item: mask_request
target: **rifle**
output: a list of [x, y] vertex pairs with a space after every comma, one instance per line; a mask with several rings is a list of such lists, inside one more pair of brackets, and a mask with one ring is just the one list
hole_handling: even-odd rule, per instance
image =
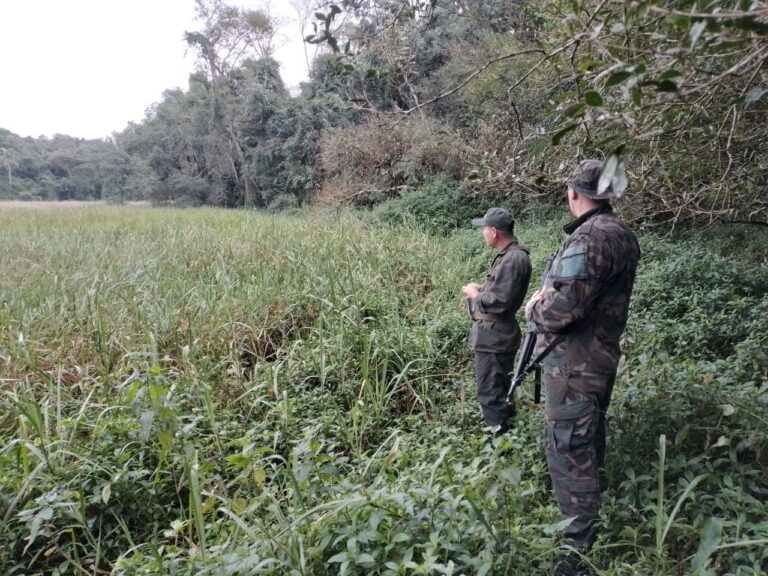
[[506, 401], [509, 406], [514, 406], [514, 393], [516, 388], [520, 385], [530, 372], [535, 370], [534, 389], [534, 400], [537, 405], [540, 401], [541, 393], [541, 379], [540, 358], [535, 362], [530, 362], [536, 345], [537, 334], [529, 330], [526, 334], [521, 347], [517, 365], [511, 381]]
[[[532, 361], [531, 360], [536, 345], [537, 334], [529, 329], [526, 334], [521, 347], [517, 365], [511, 380], [509, 390], [507, 394], [506, 401], [508, 406], [514, 407], [514, 393], [516, 389], [532, 371], [535, 371], [534, 382], [534, 400], [536, 404], [540, 403], [541, 397], [541, 362], [549, 353], [561, 340], [561, 336], [556, 336], [545, 349]], [[542, 278], [540, 289], [544, 286], [552, 264], [555, 254], [551, 254], [548, 258]]]
[[536, 332], [528, 331], [522, 346], [517, 366], [512, 378], [506, 401], [509, 406], [514, 406], [514, 393], [516, 389], [532, 371], [535, 371], [534, 384], [534, 400], [536, 404], [540, 403], [541, 397], [541, 363], [543, 360], [562, 339], [562, 334], [558, 334], [535, 359], [531, 360], [536, 343], [537, 337]]

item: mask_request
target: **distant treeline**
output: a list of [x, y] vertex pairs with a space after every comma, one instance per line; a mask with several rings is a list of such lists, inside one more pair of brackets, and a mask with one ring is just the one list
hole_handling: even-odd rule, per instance
[[589, 1], [536, 3], [524, 0], [438, 0], [434, 2], [367, 0], [340, 3], [293, 2], [308, 22], [314, 18], [315, 34], [309, 39], [321, 48], [298, 95], [289, 95], [272, 54], [276, 27], [269, 12], [234, 8], [216, 0], [197, 0], [200, 30], [185, 35], [189, 48], [198, 55], [198, 70], [190, 76], [187, 90], [169, 90], [147, 112], [145, 119], [104, 140], [84, 140], [58, 135], [52, 138], [22, 138], [0, 128], [1, 199], [55, 199], [150, 200], [157, 203], [284, 209], [308, 203], [370, 206], [430, 187], [472, 198], [483, 196], [518, 207], [561, 199], [563, 178], [581, 157], [625, 158], [632, 187], [623, 207], [629, 220], [662, 227], [733, 220], [768, 221], [768, 114], [768, 84], [765, 12], [756, 2], [736, 11], [727, 2], [710, 2], [687, 13], [674, 2], [658, 0], [631, 4]]

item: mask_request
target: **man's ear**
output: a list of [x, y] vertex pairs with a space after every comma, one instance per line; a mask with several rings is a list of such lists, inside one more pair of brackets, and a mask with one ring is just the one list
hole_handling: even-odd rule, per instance
[[578, 192], [577, 192], [571, 188], [568, 188], [567, 195], [568, 193], [568, 198], [573, 201], [578, 201], [579, 197], [579, 196]]

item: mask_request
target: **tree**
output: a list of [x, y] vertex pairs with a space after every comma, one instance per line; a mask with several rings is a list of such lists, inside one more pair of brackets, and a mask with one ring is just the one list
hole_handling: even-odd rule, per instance
[[203, 24], [203, 30], [196, 32], [187, 32], [185, 38], [190, 47], [197, 51], [199, 60], [209, 76], [210, 83], [203, 84], [210, 96], [209, 141], [217, 151], [224, 152], [233, 176], [243, 188], [245, 207], [253, 206], [256, 200], [251, 182], [245, 171], [245, 153], [233, 123], [231, 100], [224, 102], [225, 98], [233, 96], [236, 100], [239, 95], [232, 91], [228, 76], [249, 60], [266, 60], [271, 58], [275, 26], [270, 16], [265, 11], [242, 9], [228, 5], [220, 0], [196, 0], [198, 18]]
[[[311, 20], [312, 15], [317, 7], [318, 0], [289, 0], [290, 5], [294, 10], [297, 16], [302, 38], [306, 38], [306, 34], [307, 27]], [[311, 74], [311, 66], [307, 42], [303, 42], [302, 45], [304, 53], [307, 74]]]
[[[583, 156], [628, 157], [634, 184], [633, 201], [625, 205], [632, 218], [650, 225], [707, 224], [725, 220], [768, 221], [768, 201], [762, 192], [768, 179], [767, 57], [768, 9], [765, 2], [712, 0], [680, 3], [669, 0], [558, 0], [541, 5], [525, 2], [509, 3], [473, 0], [344, 0], [328, 3], [316, 17], [314, 42], [325, 42], [343, 56], [349, 101], [372, 110], [392, 110], [407, 114], [450, 109], [443, 103], [450, 98], [458, 110], [468, 105], [477, 86], [485, 83], [499, 114], [488, 114], [486, 125], [466, 126], [504, 135], [504, 123], [515, 128], [505, 134], [517, 141], [504, 158], [494, 152], [482, 163], [490, 169], [476, 181], [480, 190], [498, 184], [529, 196], [561, 198], [561, 179]], [[475, 48], [486, 57], [448, 85], [437, 82], [459, 59], [438, 47], [431, 58], [430, 34], [462, 19], [475, 21], [468, 33], [460, 36], [463, 59]], [[473, 30], [486, 32], [487, 38], [508, 45], [508, 51], [492, 51]], [[336, 21], [354, 14], [354, 30], [336, 28]], [[513, 45], [503, 40], [502, 32], [520, 39]], [[569, 150], [556, 145], [566, 142], [572, 146]]]
[[4, 147], [0, 147], [0, 152], [3, 156], [3, 168], [7, 171], [8, 179], [8, 183], [9, 197], [12, 197], [13, 193], [12, 173], [15, 168], [17, 164], [13, 150]]
[[185, 32], [185, 39], [190, 47], [197, 52], [199, 61], [211, 80], [215, 82], [223, 75], [234, 69], [247, 59], [251, 58], [262, 59], [271, 57], [274, 49], [273, 45], [276, 28], [274, 22], [267, 12], [260, 10], [242, 9], [226, 4], [221, 0], [196, 0], [197, 19], [204, 25], [201, 31]]
[[682, 222], [708, 224], [724, 220], [768, 220], [768, 202], [761, 190], [765, 184], [768, 161], [768, 97], [768, 71], [764, 68], [768, 55], [768, 6], [763, 2], [733, 2], [717, 1], [680, 3], [664, 0], [652, 0], [628, 4], [616, 2], [578, 2], [568, 11], [552, 41], [571, 48], [549, 64], [573, 83], [574, 89], [560, 111], [562, 120], [554, 139], [559, 140], [569, 131], [583, 149], [605, 151], [622, 150], [635, 159], [636, 216], [644, 221], [673, 227]]

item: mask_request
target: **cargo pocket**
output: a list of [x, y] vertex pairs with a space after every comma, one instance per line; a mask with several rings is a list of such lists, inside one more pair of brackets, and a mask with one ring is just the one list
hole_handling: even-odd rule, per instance
[[597, 408], [593, 400], [583, 401], [546, 407], [547, 431], [551, 435], [550, 440], [551, 445], [556, 452], [571, 452], [589, 444], [593, 441], [597, 424]]

